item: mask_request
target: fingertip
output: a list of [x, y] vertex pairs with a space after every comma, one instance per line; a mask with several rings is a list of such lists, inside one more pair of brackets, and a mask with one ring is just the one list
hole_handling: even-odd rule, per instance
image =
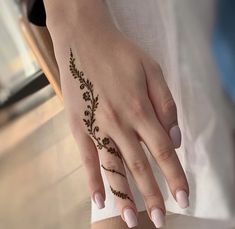
[[98, 209], [101, 209], [105, 207], [105, 200], [103, 196], [100, 192], [95, 192], [93, 196], [93, 200], [96, 205]]
[[156, 228], [160, 228], [164, 226], [165, 224], [165, 215], [161, 209], [157, 208], [153, 208], [151, 212], [151, 219], [153, 222]]
[[174, 125], [176, 126], [171, 127], [169, 131], [169, 135], [175, 148], [179, 148], [181, 144], [181, 133], [180, 129], [178, 125]]
[[187, 208], [189, 205], [189, 200], [188, 195], [185, 190], [177, 190], [176, 193], [176, 200], [180, 207], [183, 209]]
[[137, 226], [138, 224], [137, 216], [135, 212], [132, 208], [127, 207], [125, 208], [124, 208], [123, 212], [123, 216], [126, 223], [129, 228], [132, 228]]

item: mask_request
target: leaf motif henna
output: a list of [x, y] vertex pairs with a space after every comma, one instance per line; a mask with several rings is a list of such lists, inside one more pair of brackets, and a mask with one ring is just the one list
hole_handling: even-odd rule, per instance
[[105, 167], [103, 166], [105, 165], [101, 165], [102, 168], [107, 171], [118, 174], [124, 177], [126, 177], [124, 174], [113, 169], [109, 169]]
[[128, 194], [123, 193], [119, 191], [114, 190], [110, 185], [110, 188], [113, 194], [123, 199], [129, 199], [132, 203], [133, 201], [128, 195]]
[[99, 127], [94, 125], [95, 121], [95, 112], [98, 107], [99, 103], [98, 102], [98, 95], [94, 96], [93, 85], [89, 80], [84, 78], [84, 74], [83, 72], [78, 70], [75, 64], [75, 59], [72, 52], [72, 49], [70, 49], [70, 66], [69, 64], [70, 71], [74, 79], [78, 79], [80, 83], [80, 89], [82, 90], [86, 89], [86, 90], [83, 94], [83, 98], [85, 101], [91, 103], [87, 105], [87, 109], [84, 112], [85, 117], [83, 120], [88, 129], [88, 132], [95, 140], [97, 144], [97, 148], [101, 150], [101, 149], [105, 148], [107, 151], [120, 159], [122, 159], [120, 152], [115, 148], [110, 146], [109, 147], [110, 139], [108, 138], [103, 138], [101, 141], [101, 138], [97, 136], [97, 132], [99, 132]]
[[[117, 157], [122, 160], [121, 154], [120, 153], [116, 148], [109, 146], [110, 142], [110, 139], [106, 137], [101, 140], [102, 139], [96, 135], [99, 131], [99, 127], [95, 125], [95, 112], [98, 107], [99, 103], [98, 102], [98, 95], [94, 96], [93, 85], [89, 80], [84, 78], [84, 73], [76, 68], [75, 61], [75, 59], [72, 52], [72, 49], [70, 49], [70, 63], [69, 67], [71, 73], [74, 78], [75, 79], [79, 80], [80, 84], [80, 89], [82, 90], [86, 90], [83, 94], [83, 98], [85, 102], [89, 102], [89, 104], [87, 104], [87, 108], [84, 112], [85, 117], [83, 120], [85, 124], [87, 127], [88, 132], [93, 138], [96, 142], [97, 144], [97, 148], [101, 150], [101, 149], [105, 148], [109, 153]], [[133, 202], [133, 200], [126, 194], [115, 190], [110, 186], [112, 193], [117, 196], [123, 199], [128, 199]], [[111, 169], [105, 168], [102, 164], [102, 168], [113, 173], [119, 174], [120, 175], [126, 178], [126, 176], [120, 172], [117, 171], [113, 169]]]

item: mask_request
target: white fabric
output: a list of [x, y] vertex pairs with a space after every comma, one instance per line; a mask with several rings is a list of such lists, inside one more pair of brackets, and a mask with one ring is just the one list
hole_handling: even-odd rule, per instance
[[[228, 219], [235, 215], [235, 200], [234, 196], [235, 190], [234, 173], [235, 175], [234, 154], [232, 146], [232, 125], [226, 118], [230, 111], [225, 105], [223, 94], [220, 87], [210, 48], [210, 36], [213, 23], [213, 9], [214, 1], [208, 0], [107, 0], [111, 12], [115, 22], [121, 31], [149, 53], [158, 61], [163, 68], [163, 72], [177, 105], [179, 124], [182, 131], [183, 139], [182, 146], [177, 152], [188, 177], [190, 188], [190, 207], [184, 211], [180, 209], [171, 195], [165, 182], [150, 154], [146, 148], [145, 151], [149, 159], [157, 180], [164, 196], [167, 210], [173, 212], [197, 217], [217, 219]], [[106, 191], [106, 208], [98, 210], [92, 202], [92, 222], [119, 215], [115, 206], [114, 197], [109, 188], [104, 172], [102, 170]], [[128, 177], [139, 212], [145, 210], [145, 205], [128, 171]]]

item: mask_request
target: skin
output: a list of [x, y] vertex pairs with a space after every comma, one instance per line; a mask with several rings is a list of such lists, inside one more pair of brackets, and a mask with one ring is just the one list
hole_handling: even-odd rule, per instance
[[[128, 227], [125, 223], [121, 218], [121, 217], [116, 216], [118, 217], [114, 217], [99, 221], [92, 224], [91, 227], [93, 229], [102, 229], [106, 228], [123, 229], [128, 229]], [[134, 228], [137, 229], [156, 229], [156, 228], [153, 223], [149, 220], [149, 217], [146, 211], [143, 212], [139, 212], [138, 215], [138, 226]]]
[[[124, 221], [123, 212], [125, 208], [132, 208], [138, 215], [132, 194], [126, 177], [125, 164], [132, 174], [137, 186], [143, 197], [146, 207], [149, 218], [154, 207], [160, 208], [165, 215], [165, 207], [163, 198], [146, 156], [140, 144], [140, 140], [144, 142], [160, 167], [165, 177], [174, 198], [176, 198], [176, 190], [185, 190], [189, 194], [187, 179], [175, 151], [174, 146], [169, 136], [169, 131], [172, 126], [177, 125], [177, 115], [175, 103], [165, 81], [159, 64], [150, 56], [137, 46], [117, 29], [112, 21], [105, 2], [101, 0], [71, 0], [68, 5], [66, 1], [58, 0], [44, 0], [47, 16], [47, 25], [53, 42], [56, 59], [59, 67], [62, 91], [64, 99], [65, 109], [73, 135], [77, 143], [83, 164], [86, 168], [90, 194], [93, 199], [96, 192], [101, 193], [105, 199], [104, 187], [100, 170], [104, 169], [112, 192], [115, 196], [117, 206]], [[88, 104], [97, 98], [97, 104], [94, 112], [95, 120], [92, 127], [83, 119], [91, 121], [91, 116], [85, 113]], [[82, 79], [87, 80], [92, 84], [92, 93], [86, 85], [82, 90]], [[95, 97], [89, 100], [87, 95]], [[99, 159], [103, 166], [99, 166]], [[99, 130], [94, 132], [96, 126]], [[84, 95], [85, 91], [89, 93]]]

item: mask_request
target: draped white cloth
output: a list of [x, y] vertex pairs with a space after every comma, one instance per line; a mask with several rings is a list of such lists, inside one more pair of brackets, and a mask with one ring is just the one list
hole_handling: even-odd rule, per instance
[[[180, 209], [171, 195], [158, 167], [147, 149], [144, 149], [149, 159], [155, 175], [164, 196], [167, 210], [174, 213], [209, 219], [229, 219], [235, 215], [235, 178], [235, 158], [232, 137], [234, 126], [231, 117], [231, 113], [226, 102], [217, 76], [217, 72], [211, 51], [210, 42], [214, 17], [214, 0], [106, 0], [114, 20], [119, 29], [150, 54], [159, 62], [163, 70], [164, 76], [170, 88], [177, 105], [179, 124], [182, 131], [183, 140], [181, 148], [177, 152], [187, 175], [190, 187], [190, 207], [184, 211]], [[110, 191], [105, 175], [102, 171], [106, 189], [106, 207], [99, 211], [92, 202], [92, 222], [119, 215], [116, 208], [113, 195]], [[138, 210], [143, 211], [145, 207], [141, 196], [135, 186], [129, 172], [128, 178], [133, 191]]]

